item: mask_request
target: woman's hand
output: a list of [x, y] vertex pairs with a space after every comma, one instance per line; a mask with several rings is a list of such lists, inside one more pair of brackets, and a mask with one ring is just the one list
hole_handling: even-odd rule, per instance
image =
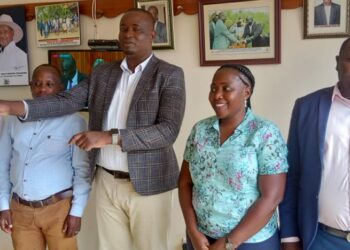
[[188, 235], [190, 238], [192, 245], [195, 250], [209, 250], [209, 242], [205, 235], [199, 231], [197, 230], [192, 231], [194, 232], [188, 232]]
[[215, 241], [215, 243], [213, 243], [213, 244], [209, 246], [209, 250], [221, 250], [226, 249], [225, 246], [225, 241], [226, 243], [225, 236], [224, 238], [220, 238]]

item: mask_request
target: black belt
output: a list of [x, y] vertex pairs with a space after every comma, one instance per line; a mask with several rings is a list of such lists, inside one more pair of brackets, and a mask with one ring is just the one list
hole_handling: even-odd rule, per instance
[[72, 197], [73, 193], [72, 188], [71, 188], [64, 190], [55, 194], [54, 194], [47, 198], [42, 200], [30, 201], [25, 200], [20, 197], [15, 193], [13, 193], [12, 198], [15, 201], [23, 205], [28, 206], [34, 208], [38, 208], [50, 205], [55, 203], [59, 201], [67, 198]]
[[115, 178], [120, 179], [130, 179], [130, 176], [128, 172], [126, 172], [115, 170], [110, 170], [98, 165], [96, 166], [99, 167], [110, 174]]
[[319, 228], [324, 231], [328, 233], [337, 237], [343, 238], [350, 242], [350, 231], [344, 231], [330, 227], [321, 223], [319, 223]]

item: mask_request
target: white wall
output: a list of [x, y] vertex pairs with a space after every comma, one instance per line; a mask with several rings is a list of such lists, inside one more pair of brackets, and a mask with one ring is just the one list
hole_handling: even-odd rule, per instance
[[[273, 121], [281, 128], [283, 135], [287, 136], [291, 110], [295, 99], [316, 89], [332, 85], [337, 81], [337, 75], [335, 69], [335, 58], [341, 43], [345, 39], [312, 39], [306, 40], [302, 39], [303, 27], [302, 8], [282, 11], [282, 24], [281, 43], [282, 63], [277, 65], [261, 65], [249, 66], [256, 77], [256, 85], [252, 99], [252, 103], [254, 112]], [[175, 50], [155, 51], [156, 56], [180, 66], [185, 70], [187, 98], [186, 113], [181, 131], [175, 146], [179, 161], [182, 162], [182, 155], [187, 137], [193, 124], [198, 120], [213, 114], [207, 99], [209, 87], [213, 74], [217, 67], [199, 67], [198, 24], [197, 15], [188, 15], [180, 14], [174, 18], [175, 32]], [[116, 37], [120, 16], [112, 19], [102, 18], [98, 20], [98, 32], [95, 38], [91, 17], [81, 16], [82, 45], [78, 47], [64, 47], [72, 49], [87, 49], [87, 39], [94, 38], [112, 39]], [[87, 250], [96, 250], [96, 229], [93, 208], [94, 197], [92, 197], [83, 219], [83, 228], [79, 236], [80, 249]], [[47, 63], [47, 49], [37, 48], [35, 44], [34, 21], [27, 22], [30, 72], [40, 63]], [[179, 249], [184, 230], [184, 225], [181, 213], [176, 199], [177, 208], [174, 213], [173, 234], [173, 241]], [[28, 87], [0, 87], [0, 99], [12, 99], [29, 97]], [[0, 250], [12, 250], [10, 237], [0, 232]], [[17, 0], [16, 3], [39, 2], [39, 0]], [[12, 4], [11, 0], [1, 0], [1, 4]]]

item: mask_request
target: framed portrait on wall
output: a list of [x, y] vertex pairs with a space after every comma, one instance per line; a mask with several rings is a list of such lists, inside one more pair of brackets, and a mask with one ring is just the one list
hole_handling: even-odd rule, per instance
[[68, 3], [61, 3], [57, 4], [45, 5], [35, 7], [36, 23], [36, 29], [37, 47], [50, 47], [61, 46], [76, 45], [80, 45], [80, 36], [79, 7], [78, 2], [72, 2]]
[[[49, 64], [54, 66], [60, 71], [62, 78], [62, 82], [65, 86], [65, 89], [68, 90], [77, 85], [81, 81], [88, 77], [94, 68], [99, 66], [101, 64], [121, 60], [124, 58], [124, 52], [117, 50], [110, 51], [102, 50], [104, 51], [96, 50], [48, 50], [48, 58]], [[85, 107], [84, 111], [88, 110]]]
[[27, 44], [27, 37], [25, 17], [25, 11], [24, 7], [12, 7], [10, 8], [0, 8], [0, 31], [1, 35], [0, 44], [0, 86], [9, 86], [28, 85], [29, 83], [28, 65]]
[[153, 49], [174, 49], [174, 43], [173, 20], [173, 11], [172, 7], [173, 5], [171, 0], [136, 0], [135, 3], [136, 7], [147, 10], [153, 17], [155, 21], [155, 28], [156, 34], [152, 45]]
[[304, 0], [304, 38], [327, 38], [342, 37], [346, 37], [350, 35], [349, 24], [349, 0]]
[[215, 66], [227, 63], [256, 64], [273, 64], [280, 63], [280, 0], [274, 0], [236, 1], [226, 0], [199, 0], [199, 30], [200, 66]]

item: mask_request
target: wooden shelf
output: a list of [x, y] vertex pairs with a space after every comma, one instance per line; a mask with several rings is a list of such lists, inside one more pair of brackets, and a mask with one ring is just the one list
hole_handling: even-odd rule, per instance
[[[130, 8], [134, 7], [134, 0], [96, 0], [96, 17], [99, 18], [103, 16], [108, 18], [112, 18], [117, 16], [121, 14]], [[180, 13], [184, 13], [188, 15], [198, 14], [198, 0], [173, 0], [174, 15], [179, 15]], [[33, 20], [35, 17], [35, 6], [53, 4], [55, 3], [50, 2], [48, 3], [40, 3], [24, 4], [26, 11], [26, 20], [29, 21]], [[76, 0], [79, 2], [80, 14], [86, 15], [92, 17], [92, 0]], [[291, 9], [295, 8], [302, 7], [304, 1], [300, 0], [281, 0], [282, 9]], [[0, 6], [3, 7], [10, 7], [8, 6]]]

